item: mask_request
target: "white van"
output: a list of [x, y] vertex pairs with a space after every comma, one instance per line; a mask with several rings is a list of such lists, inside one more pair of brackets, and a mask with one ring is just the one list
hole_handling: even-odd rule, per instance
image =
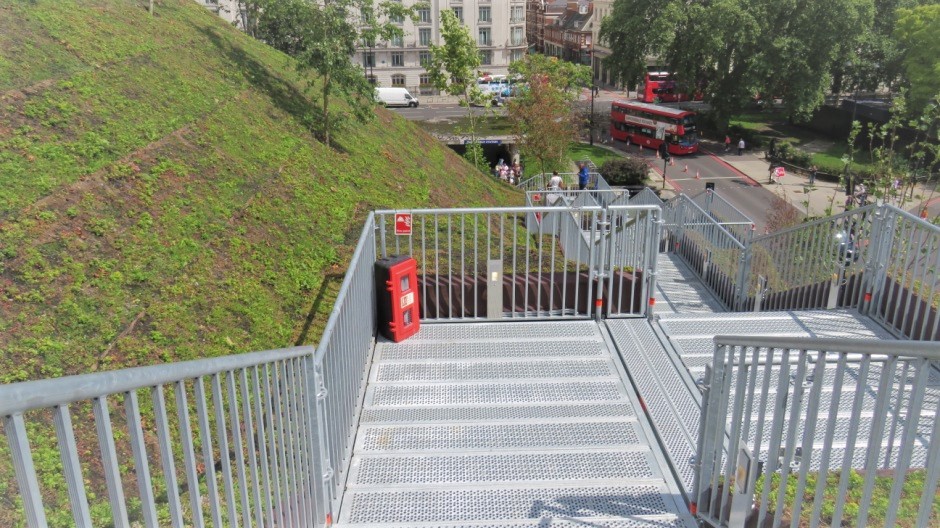
[[377, 100], [381, 102], [386, 106], [400, 106], [417, 107], [419, 104], [419, 100], [410, 94], [407, 89], [398, 87], [378, 87], [376, 91]]

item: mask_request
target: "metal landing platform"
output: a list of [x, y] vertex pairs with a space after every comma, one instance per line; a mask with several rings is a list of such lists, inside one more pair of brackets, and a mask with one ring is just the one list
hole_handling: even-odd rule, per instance
[[686, 527], [695, 526], [647, 421], [603, 330], [592, 321], [491, 323], [425, 325], [418, 335], [402, 343], [379, 342], [376, 347], [338, 526], [525, 527], [529, 526]]
[[725, 312], [724, 307], [703, 283], [675, 253], [659, 253], [657, 260], [656, 302], [655, 307], [656, 313], [710, 313]]

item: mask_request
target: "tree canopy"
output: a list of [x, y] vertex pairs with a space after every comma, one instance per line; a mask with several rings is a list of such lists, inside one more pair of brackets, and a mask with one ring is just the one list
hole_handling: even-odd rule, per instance
[[628, 82], [641, 78], [646, 68], [646, 57], [659, 56], [680, 81], [698, 82], [721, 123], [758, 95], [782, 97], [790, 115], [805, 116], [822, 103], [824, 94], [831, 84], [833, 65], [844, 57], [846, 49], [854, 49], [872, 25], [874, 11], [873, 0], [832, 0], [825, 2], [809, 2], [794, 0], [715, 0], [707, 2], [620, 0], [615, 2], [612, 14], [602, 22], [601, 35], [613, 52], [604, 62], [620, 80]]
[[309, 0], [255, 0], [251, 2], [252, 22], [250, 32], [273, 47], [295, 58], [300, 71], [316, 73], [319, 78], [319, 115], [312, 116], [311, 123], [317, 122], [325, 144], [330, 145], [331, 129], [342, 125], [342, 114], [334, 116], [331, 112], [331, 98], [337, 98], [345, 102], [355, 118], [363, 122], [373, 116], [374, 88], [365, 76], [363, 69], [351, 61], [358, 44], [365, 41], [386, 40], [403, 35], [402, 28], [388, 21], [394, 18], [413, 15], [413, 9], [393, 1], [375, 3], [371, 0], [328, 0], [322, 4]]
[[909, 90], [908, 95], [908, 108], [912, 115], [918, 115], [933, 101], [940, 95], [940, 3], [907, 9], [898, 9], [898, 18], [894, 33], [902, 51], [902, 65]]

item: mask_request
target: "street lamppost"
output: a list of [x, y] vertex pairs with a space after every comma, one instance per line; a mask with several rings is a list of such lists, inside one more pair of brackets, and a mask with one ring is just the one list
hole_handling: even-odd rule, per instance
[[594, 105], [595, 95], [597, 88], [592, 81], [591, 92], [591, 99], [590, 118], [589, 143], [592, 147], [594, 144], [594, 130], [595, 126], [594, 117], [595, 106]]

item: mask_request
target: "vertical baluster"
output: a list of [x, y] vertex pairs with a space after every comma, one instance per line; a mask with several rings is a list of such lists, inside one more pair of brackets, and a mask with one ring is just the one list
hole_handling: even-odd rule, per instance
[[135, 465], [141, 504], [141, 512], [145, 525], [149, 528], [157, 528], [158, 524], [157, 515], [146, 446], [142, 426], [138, 399], [136, 389], [125, 393], [125, 408], [131, 446]]
[[112, 510], [113, 522], [117, 528], [129, 528], [129, 523], [120, 472], [117, 456], [106, 395], [93, 400], [93, 405], [95, 420], [107, 489]]
[[207, 407], [207, 400], [203, 383], [203, 377], [199, 376], [194, 381], [194, 395], [196, 407], [199, 435], [202, 446], [203, 461], [208, 494], [208, 500], [210, 508], [210, 513], [213, 524], [216, 528], [220, 528], [222, 524], [221, 511], [219, 506], [220, 500], [215, 473], [215, 464], [211, 436], [211, 432]]
[[183, 528], [182, 508], [180, 500], [173, 449], [173, 443], [171, 437], [163, 387], [159, 385], [151, 388], [151, 397], [154, 408], [154, 422], [160, 451], [161, 463], [166, 487], [167, 499], [171, 521], [174, 528]]
[[66, 482], [74, 521], [79, 528], [92, 526], [82, 472], [77, 450], [68, 404], [54, 406], [54, 423]]
[[24, 420], [22, 414], [16, 414], [4, 417], [4, 430], [7, 437], [13, 460], [19, 488], [27, 518], [28, 525], [32, 528], [46, 527], [47, 523], [37, 477], [29, 443]]
[[217, 440], [219, 448], [220, 462], [222, 473], [223, 487], [229, 526], [238, 526], [238, 518], [234, 492], [233, 478], [232, 473], [225, 412], [221, 389], [221, 383], [219, 374], [213, 374], [211, 378], [211, 384], [212, 398]]
[[176, 403], [179, 420], [181, 443], [187, 480], [187, 485], [193, 516], [193, 523], [198, 528], [205, 526], [196, 460], [194, 436], [190, 419], [185, 385], [182, 380], [175, 384]]

